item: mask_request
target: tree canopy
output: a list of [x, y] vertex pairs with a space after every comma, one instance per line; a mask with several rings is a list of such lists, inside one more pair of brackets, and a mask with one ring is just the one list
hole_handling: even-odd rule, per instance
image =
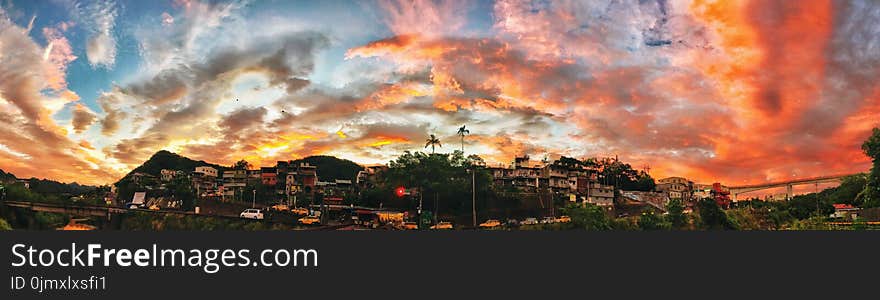
[[859, 201], [862, 202], [863, 207], [880, 207], [880, 128], [874, 128], [871, 135], [862, 145], [862, 149], [866, 155], [870, 157], [873, 163], [870, 173], [868, 175], [865, 187], [859, 196]]

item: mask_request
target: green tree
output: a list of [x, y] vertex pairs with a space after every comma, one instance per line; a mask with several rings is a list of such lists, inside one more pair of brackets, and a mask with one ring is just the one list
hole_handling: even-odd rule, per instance
[[820, 197], [827, 199], [833, 203], [839, 203], [848, 204], [856, 206], [862, 206], [862, 204], [857, 200], [860, 193], [864, 190], [867, 183], [867, 174], [863, 173], [852, 175], [843, 178], [840, 185], [836, 187], [827, 189], [821, 192], [820, 193]]
[[672, 229], [681, 229], [688, 225], [687, 222], [687, 217], [684, 213], [684, 206], [681, 200], [677, 199], [673, 199], [666, 205], [667, 213], [665, 217], [668, 222], [669, 222]]
[[647, 210], [640, 215], [638, 222], [639, 228], [642, 230], [655, 230], [668, 229], [670, 228], [670, 224], [664, 221], [660, 216], [656, 214], [651, 210]]
[[650, 175], [645, 172], [633, 169], [630, 164], [624, 163], [616, 158], [606, 158], [604, 159], [591, 159], [582, 163], [587, 166], [594, 166], [599, 169], [600, 180], [607, 184], [614, 185], [620, 190], [651, 191], [655, 188], [656, 182]]
[[869, 174], [867, 180], [864, 190], [859, 195], [859, 200], [862, 204], [863, 207], [880, 207], [880, 128], [874, 128], [871, 135], [862, 145], [862, 149], [867, 156], [871, 158], [873, 164]]
[[627, 231], [632, 231], [639, 230], [638, 219], [635, 217], [626, 217], [622, 218], [617, 218], [612, 220], [611, 225], [614, 230]]
[[608, 230], [612, 229], [612, 224], [605, 212], [601, 207], [591, 204], [580, 205], [572, 203], [561, 210], [564, 214], [569, 216], [572, 220], [571, 224], [575, 229], [594, 230]]
[[701, 199], [697, 204], [697, 208], [699, 213], [699, 218], [703, 228], [713, 230], [729, 230], [736, 229], [728, 219], [726, 214], [714, 200], [710, 198]]
[[[424, 203], [423, 208], [433, 208], [437, 211], [457, 215], [470, 211], [471, 205], [471, 192], [472, 176], [470, 170], [475, 172], [473, 179], [476, 183], [476, 199], [485, 199], [494, 197], [491, 187], [492, 178], [490, 173], [482, 166], [482, 159], [476, 156], [464, 157], [461, 151], [456, 150], [451, 154], [427, 154], [420, 152], [407, 152], [390, 162], [388, 170], [382, 173], [378, 189], [383, 190], [378, 194], [370, 192], [365, 195], [371, 197], [388, 195], [388, 201], [384, 204], [407, 209], [412, 209], [416, 207], [419, 197], [423, 197]], [[410, 197], [399, 198], [385, 191], [390, 191], [399, 186], [418, 191], [421, 195], [414, 195]], [[486, 201], [480, 201], [477, 206], [482, 205]]]
[[752, 210], [746, 207], [747, 208], [736, 208], [725, 211], [728, 219], [734, 228], [741, 230], [761, 230], [770, 229], [767, 222], [761, 218], [762, 214]]
[[834, 209], [830, 200], [831, 199], [823, 198], [817, 193], [809, 193], [811, 194], [798, 195], [786, 202], [782, 202], [783, 207], [787, 209], [790, 215], [798, 219], [806, 219], [816, 215], [821, 216], [826, 216], [834, 212]]
[[185, 176], [175, 176], [171, 182], [169, 188], [173, 194], [175, 200], [181, 201], [181, 208], [186, 211], [193, 210], [196, 205], [197, 207], [196, 198], [196, 192], [194, 189], [190, 179]]
[[797, 220], [792, 223], [790, 229], [795, 230], [829, 230], [834, 229], [829, 225], [828, 225], [824, 217], [819, 216], [815, 216], [802, 220]]

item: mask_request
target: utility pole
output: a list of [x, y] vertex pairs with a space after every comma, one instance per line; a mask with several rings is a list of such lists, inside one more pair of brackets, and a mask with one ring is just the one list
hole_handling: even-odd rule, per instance
[[476, 228], [477, 224], [476, 210], [475, 205], [475, 170], [474, 168], [471, 172], [472, 176], [472, 211], [473, 227]]
[[252, 208], [255, 208], [255, 200], [256, 192], [256, 188], [254, 188], [253, 193], [252, 204]]
[[820, 215], [819, 204], [819, 199], [818, 186], [818, 182], [816, 182], [815, 185], [816, 203], [816, 214], [819, 215]]

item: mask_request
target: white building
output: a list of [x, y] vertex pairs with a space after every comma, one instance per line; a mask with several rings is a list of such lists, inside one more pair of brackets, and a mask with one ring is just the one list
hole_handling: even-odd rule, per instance
[[194, 172], [196, 173], [200, 173], [206, 176], [217, 177], [218, 175], [218, 170], [212, 167], [208, 166], [199, 166], [201, 167], [196, 167]]

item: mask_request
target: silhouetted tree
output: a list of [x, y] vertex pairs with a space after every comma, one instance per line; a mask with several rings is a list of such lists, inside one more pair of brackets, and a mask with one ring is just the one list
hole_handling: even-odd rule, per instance
[[429, 146], [430, 146], [432, 150], [432, 154], [436, 153], [435, 152], [435, 146], [439, 146], [442, 147], [442, 146], [439, 139], [433, 134], [431, 134], [429, 138], [426, 141], [425, 149], [426, 148]]
[[460, 127], [457, 132], [457, 135], [459, 135], [461, 139], [461, 151], [464, 152], [464, 146], [463, 141], [466, 134], [467, 136], [470, 132], [470, 131], [466, 129], [466, 125], [464, 125]]
[[236, 162], [232, 167], [233, 169], [240, 170], [248, 170], [252, 168], [252, 165], [247, 161], [243, 159], [241, 160]]

